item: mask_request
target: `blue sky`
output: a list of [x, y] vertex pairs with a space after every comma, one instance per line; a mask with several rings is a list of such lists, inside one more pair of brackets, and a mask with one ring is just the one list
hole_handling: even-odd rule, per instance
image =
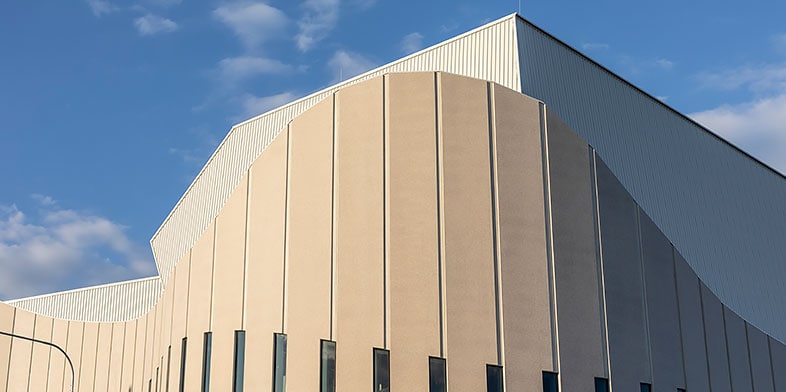
[[[366, 70], [516, 11], [518, 1], [309, 0], [305, 1], [74, 0], [6, 2], [0, 13], [0, 265], [0, 300], [155, 274], [148, 241], [232, 124]], [[687, 113], [779, 171], [786, 172], [786, 23], [786, 3], [773, 1], [725, 2], [664, 0], [659, 2], [603, 1], [522, 2], [522, 15], [683, 113]]]

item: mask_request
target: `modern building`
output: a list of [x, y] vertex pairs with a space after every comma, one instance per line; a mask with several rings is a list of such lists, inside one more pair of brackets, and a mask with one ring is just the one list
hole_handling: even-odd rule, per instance
[[160, 276], [0, 303], [0, 390], [15, 391], [163, 391], [566, 391], [681, 391], [786, 392], [786, 183], [783, 176], [520, 17], [511, 15], [234, 126], [151, 240]]

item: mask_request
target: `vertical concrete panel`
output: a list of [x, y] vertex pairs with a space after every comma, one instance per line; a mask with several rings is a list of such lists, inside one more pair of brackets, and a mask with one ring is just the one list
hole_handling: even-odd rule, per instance
[[173, 273], [173, 279], [170, 284], [175, 284], [174, 293], [171, 335], [172, 355], [172, 359], [170, 364], [169, 379], [170, 390], [177, 391], [179, 386], [181, 357], [181, 346], [182, 338], [186, 336], [186, 318], [188, 310], [189, 281], [190, 263], [190, 252], [187, 252], [185, 256], [178, 262]]
[[449, 389], [453, 391], [481, 391], [486, 384], [485, 364], [498, 364], [497, 354], [495, 268], [492, 225], [489, 130], [487, 82], [448, 74], [438, 74], [441, 134], [441, 156], [442, 208], [445, 284], [445, 338]]
[[726, 331], [726, 335], [730, 373], [731, 377], [732, 391], [737, 392], [749, 392], [753, 391], [746, 329], [744, 320], [731, 311], [727, 307], [723, 306], [723, 311]]
[[437, 215], [435, 75], [431, 73], [391, 74], [386, 76], [386, 121], [387, 207], [387, 259], [389, 275], [389, 338], [391, 381], [391, 390], [426, 391], [428, 386], [428, 356], [440, 356], [440, 281], [438, 257]]
[[[52, 348], [47, 345], [36, 343], [33, 347], [31, 362], [29, 389], [31, 391], [45, 391], [48, 384], [48, 374], [51, 352]], [[47, 342], [51, 342], [53, 325], [53, 319], [46, 316], [36, 315], [34, 337], [39, 340]]]
[[[84, 323], [76, 321], [69, 321], [68, 329], [67, 346], [66, 351], [73, 365], [74, 373], [74, 378], [73, 383], [75, 391], [79, 391], [82, 384], [81, 381], [81, 363], [83, 344]], [[63, 381], [63, 390], [70, 390], [71, 386], [71, 379], [68, 369]]]
[[[9, 368], [11, 352], [12, 338], [7, 336], [0, 336], [0, 390], [5, 391], [7, 390], [7, 385]], [[7, 332], [13, 332], [15, 308], [0, 302], [0, 331]]]
[[[109, 371], [111, 364], [112, 354], [116, 349], [113, 344], [113, 323], [99, 323], [98, 328], [97, 350], [95, 366], [94, 387], [94, 391], [104, 391], [108, 390]], [[122, 345], [119, 349], [122, 350]]]
[[147, 336], [146, 332], [148, 323], [151, 322], [152, 315], [149, 313], [137, 320], [135, 346], [134, 351], [135, 353], [134, 358], [133, 379], [131, 386], [134, 391], [141, 390], [145, 384], [146, 380], [144, 376], [145, 348], [146, 344]]
[[676, 390], [676, 388], [685, 388], [685, 381], [681, 339], [675, 277], [673, 248], [670, 242], [644, 212], [639, 209], [639, 215], [644, 275], [645, 284], [652, 365], [652, 382], [654, 390]]
[[216, 219], [215, 266], [212, 331], [213, 331], [212, 350], [211, 390], [231, 390], [232, 386], [234, 331], [242, 328], [242, 319], [244, 286], [246, 227], [246, 212], [248, 185], [248, 177], [244, 176], [226, 203]]
[[542, 370], [554, 370], [553, 361], [549, 281], [549, 268], [546, 243], [543, 166], [539, 103], [514, 91], [494, 85], [493, 90], [494, 114], [494, 143], [496, 151], [497, 194], [499, 258], [501, 277], [504, 347], [503, 351], [506, 391], [523, 391], [542, 384]]
[[143, 377], [142, 379], [143, 385], [148, 385], [149, 381], [155, 376], [155, 368], [158, 363], [158, 357], [154, 351], [156, 326], [158, 319], [158, 309], [161, 307], [157, 305], [149, 312], [147, 320], [147, 326], [145, 330], [145, 341], [143, 363]]
[[770, 346], [771, 360], [773, 374], [774, 388], [776, 392], [786, 392], [786, 346], [773, 338], [768, 338]]
[[[111, 354], [108, 361], [108, 367], [106, 368], [107, 376], [107, 391], [122, 391], [121, 380], [124, 367], [123, 365], [125, 352], [125, 341], [126, 323], [111, 323], [112, 332], [111, 335]], [[95, 385], [100, 385], [97, 381]]]
[[726, 338], [726, 332], [724, 324], [723, 307], [718, 298], [705, 286], [701, 283], [701, 296], [703, 309], [704, 329], [706, 340], [707, 359], [708, 363], [710, 384], [710, 390], [714, 392], [731, 392], [731, 385]]
[[188, 305], [187, 334], [187, 351], [185, 391], [198, 391], [201, 385], [203, 340], [204, 333], [210, 330], [211, 301], [212, 289], [213, 261], [213, 251], [215, 228], [214, 222], [205, 231], [192, 249], [191, 258]]
[[319, 339], [329, 339], [331, 334], [331, 244], [333, 125], [333, 99], [332, 95], [294, 119], [290, 126], [289, 181], [287, 236], [286, 309], [286, 332], [292, 336], [287, 343], [287, 390], [317, 390], [319, 386]]
[[[159, 352], [159, 357], [162, 358], [159, 383], [161, 391], [166, 391], [169, 383], [168, 372], [171, 377], [171, 372], [169, 368], [171, 365], [171, 358], [169, 355], [169, 348], [173, 341], [177, 341], [176, 348], [179, 349], [180, 338], [171, 338], [173, 315], [173, 307], [174, 299], [177, 294], [176, 287], [177, 280], [175, 275], [172, 275], [164, 297], [164, 302], [162, 312], [161, 334]], [[177, 272], [173, 271], [173, 274]]]
[[134, 366], [136, 354], [137, 326], [138, 320], [134, 320], [125, 323], [124, 351], [123, 358], [121, 380], [120, 380], [122, 392], [126, 392], [131, 389], [133, 389], [134, 384]]
[[591, 179], [589, 146], [551, 111], [547, 110], [548, 155], [551, 190], [551, 203], [557, 314], [559, 336], [561, 387], [566, 391], [587, 389], [588, 381], [598, 377], [607, 377], [605, 366], [606, 349], [603, 325], [604, 319], [601, 310], [601, 287], [598, 277], [598, 267], [595, 233], [595, 222], [594, 189]]
[[[50, 358], [49, 373], [47, 379], [47, 384], [46, 391], [56, 392], [70, 390], [63, 388], [63, 380], [67, 378], [70, 387], [71, 372], [71, 368], [64, 354], [58, 350], [53, 348], [50, 352]], [[68, 321], [54, 318], [51, 342], [64, 350], [67, 348], [68, 327]]]
[[[249, 221], [248, 230], [246, 306], [246, 353], [245, 388], [250, 391], [270, 389], [272, 381], [273, 332], [282, 332], [283, 303], [284, 245], [286, 202], [287, 150], [288, 131], [284, 129], [253, 164], [250, 170]], [[191, 360], [189, 355], [187, 362]]]
[[383, 186], [384, 182], [383, 155], [383, 78], [379, 77], [342, 90], [336, 94], [336, 134], [334, 248], [335, 278], [335, 325], [334, 338], [337, 342], [336, 381], [338, 390], [368, 390], [371, 385], [373, 363], [370, 359], [371, 347], [384, 347], [384, 222]]
[[686, 383], [686, 389], [692, 391], [710, 391], [707, 355], [705, 343], [700, 287], [698, 278], [682, 256], [675, 251], [675, 260], [676, 278], [680, 317], [679, 317], [682, 336], [682, 350], [684, 358]]
[[597, 181], [603, 263], [604, 273], [608, 339], [612, 389], [625, 391], [638, 389], [641, 382], [651, 382], [650, 367], [644, 305], [641, 260], [637, 222], [637, 206], [629, 194], [603, 162], [597, 159]]
[[[82, 356], [80, 368], [80, 391], [90, 392], [94, 391], [94, 387], [96, 364], [98, 343], [99, 323], [85, 323], [84, 327], [82, 347]], [[98, 389], [103, 391], [103, 388]]]
[[[17, 338], [12, 338], [11, 347], [10, 363], [8, 377], [8, 384], [7, 388], [11, 391], [17, 390], [22, 391], [27, 390], [31, 366], [31, 356], [33, 347], [33, 343], [29, 341]], [[14, 319], [13, 334], [23, 336], [30, 338], [34, 333], [35, 315], [27, 311], [20, 309], [16, 309], [16, 314]]]
[[773, 368], [771, 366], [770, 352], [768, 336], [750, 324], [746, 323], [747, 336], [749, 348], [751, 372], [754, 392], [774, 392]]

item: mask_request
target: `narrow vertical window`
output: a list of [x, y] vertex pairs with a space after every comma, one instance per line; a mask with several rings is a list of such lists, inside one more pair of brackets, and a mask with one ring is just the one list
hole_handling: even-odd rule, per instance
[[543, 392], [558, 392], [558, 377], [557, 373], [545, 371], [543, 373]]
[[609, 382], [607, 378], [597, 378], [596, 376], [595, 381], [595, 392], [609, 392]]
[[203, 354], [202, 369], [201, 392], [209, 392], [210, 377], [211, 363], [212, 341], [212, 332], [205, 332], [203, 342]]
[[159, 367], [156, 367], [156, 377], [155, 375], [156, 383], [156, 389], [155, 387], [156, 392], [160, 392], [159, 372]]
[[235, 333], [234, 349], [233, 384], [233, 392], [243, 392], [244, 376], [245, 348], [245, 330], [236, 330]]
[[[651, 384], [647, 383], [640, 383], [640, 392], [651, 392]], [[679, 392], [679, 389], [678, 390]]]
[[152, 392], [152, 379], [153, 378], [149, 379], [148, 390], [148, 392]]
[[429, 357], [429, 392], [447, 392], [446, 379], [446, 361], [444, 358], [434, 357]]
[[171, 345], [168, 346], [167, 357], [167, 368], [166, 375], [165, 388], [165, 392], [169, 392], [170, 381], [171, 361], [171, 353], [172, 349]]
[[504, 389], [503, 384], [503, 367], [495, 365], [487, 364], [486, 368], [487, 378], [487, 392], [503, 392]]
[[390, 392], [390, 352], [384, 349], [374, 348], [373, 353], [373, 370], [374, 392]]
[[336, 392], [336, 343], [333, 341], [325, 340], [321, 340], [320, 377], [320, 392]]
[[286, 363], [287, 341], [287, 336], [283, 334], [274, 333], [274, 345], [273, 384], [273, 392], [285, 392], [286, 388]]
[[187, 353], [187, 337], [183, 337], [181, 343], [181, 355], [180, 366], [179, 379], [179, 383], [178, 392], [185, 392], [184, 386], [185, 386], [186, 355]]

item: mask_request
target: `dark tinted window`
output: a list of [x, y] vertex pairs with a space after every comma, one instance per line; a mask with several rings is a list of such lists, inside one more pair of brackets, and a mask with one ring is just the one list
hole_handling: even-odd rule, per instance
[[609, 392], [609, 384], [608, 379], [604, 378], [595, 378], [595, 392]]
[[209, 392], [210, 376], [212, 345], [212, 332], [205, 332], [203, 340], [203, 354], [202, 373], [201, 392]]
[[273, 380], [274, 378], [273, 392], [284, 392], [286, 389], [286, 362], [287, 340], [287, 335], [275, 333], [274, 336], [274, 374]]
[[179, 382], [179, 386], [178, 388], [179, 392], [184, 392], [185, 375], [185, 371], [187, 347], [187, 337], [183, 337], [181, 343], [181, 356], [180, 365]]
[[[651, 392], [651, 384], [647, 383], [640, 383], [640, 392]], [[679, 392], [679, 389], [678, 390]]]
[[487, 364], [486, 368], [487, 372], [487, 392], [503, 392], [503, 375], [501, 366]]
[[233, 392], [243, 392], [244, 376], [245, 346], [245, 331], [241, 330], [235, 331], [234, 355], [233, 378]]
[[682, 388], [677, 388], [677, 392], [686, 392], [686, 389]]
[[430, 392], [447, 392], [446, 379], [446, 360], [443, 358], [433, 357], [429, 357], [429, 368]]
[[165, 392], [169, 392], [169, 388], [171, 361], [171, 349], [172, 349], [171, 345], [168, 346], [167, 357], [167, 367], [165, 383], [164, 382], [165, 388]]
[[321, 340], [320, 377], [320, 392], [336, 392], [336, 387], [335, 383], [336, 377], [336, 345], [335, 341]]
[[374, 348], [373, 354], [374, 382], [374, 392], [390, 392], [390, 365], [389, 350]]
[[558, 386], [557, 373], [543, 371], [543, 392], [558, 392]]

